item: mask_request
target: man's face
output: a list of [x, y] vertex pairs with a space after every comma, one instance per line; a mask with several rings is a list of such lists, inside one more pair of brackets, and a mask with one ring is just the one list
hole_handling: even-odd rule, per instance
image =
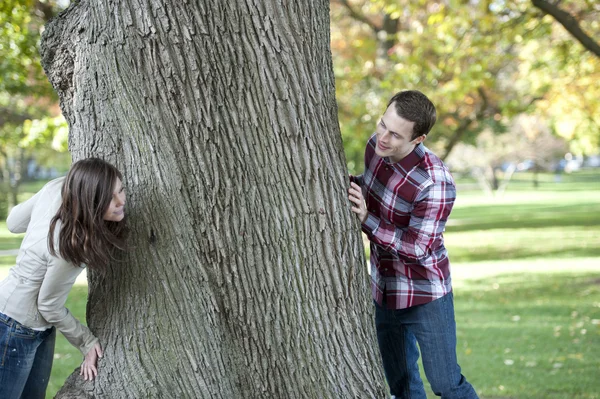
[[413, 130], [414, 122], [409, 121], [397, 115], [394, 102], [388, 108], [380, 120], [376, 128], [376, 135], [377, 141], [376, 150], [376, 154], [381, 157], [388, 157], [393, 162], [398, 162], [404, 158], [413, 151], [415, 147], [425, 139], [425, 135], [420, 136], [411, 141]]

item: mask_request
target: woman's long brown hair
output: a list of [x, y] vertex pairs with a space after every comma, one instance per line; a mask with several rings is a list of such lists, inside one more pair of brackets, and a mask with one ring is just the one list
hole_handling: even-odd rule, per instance
[[[105, 270], [109, 262], [114, 258], [115, 250], [124, 250], [128, 229], [125, 219], [119, 222], [104, 221], [104, 215], [113, 199], [113, 191], [118, 178], [122, 180], [122, 176], [117, 168], [105, 161], [97, 158], [88, 158], [77, 162], [73, 164], [64, 182], [62, 189], [62, 204], [50, 224], [48, 242], [50, 253], [55, 257], [59, 253], [61, 257], [77, 267], [82, 263], [95, 270]], [[55, 230], [60, 220], [57, 245], [58, 251], [55, 246]]]

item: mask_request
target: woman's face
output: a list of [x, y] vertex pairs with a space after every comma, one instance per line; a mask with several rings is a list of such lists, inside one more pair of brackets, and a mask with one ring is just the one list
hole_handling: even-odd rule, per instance
[[109, 221], [118, 222], [122, 220], [125, 215], [124, 210], [124, 206], [126, 201], [125, 194], [125, 188], [122, 184], [121, 180], [117, 177], [113, 190], [112, 199], [108, 208], [103, 217], [105, 221]]

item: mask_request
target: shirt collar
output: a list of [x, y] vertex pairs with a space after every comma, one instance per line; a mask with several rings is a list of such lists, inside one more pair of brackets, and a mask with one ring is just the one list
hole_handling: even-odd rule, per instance
[[411, 153], [410, 153], [404, 158], [398, 162], [394, 163], [387, 157], [384, 158], [385, 162], [393, 166], [398, 167], [406, 171], [408, 171], [421, 162], [425, 155], [425, 146], [420, 142]]

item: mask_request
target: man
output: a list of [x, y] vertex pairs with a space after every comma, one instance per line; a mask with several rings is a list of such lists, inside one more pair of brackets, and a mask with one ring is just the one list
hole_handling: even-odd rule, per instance
[[465, 399], [478, 398], [475, 391], [462, 374], [456, 358], [456, 334], [449, 262], [443, 239], [443, 231], [454, 202], [456, 193], [454, 181], [444, 163], [422, 144], [437, 119], [435, 107], [425, 95], [417, 90], [400, 91], [389, 101], [388, 106], [366, 148], [364, 174], [351, 178], [349, 198], [353, 204], [352, 209], [362, 223], [362, 229], [370, 239], [372, 289], [375, 306], [375, 319], [379, 346], [386, 378], [393, 398], [426, 399], [423, 383], [419, 375], [417, 341], [420, 347], [425, 373], [434, 393], [445, 399]]

